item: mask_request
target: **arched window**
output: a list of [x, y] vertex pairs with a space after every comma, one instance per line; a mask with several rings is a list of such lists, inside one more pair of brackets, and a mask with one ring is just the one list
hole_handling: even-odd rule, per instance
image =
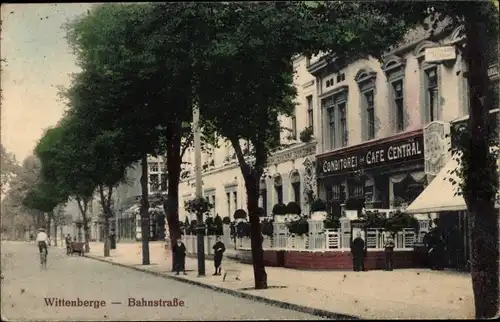
[[300, 176], [298, 172], [296, 171], [294, 171], [291, 175], [290, 179], [293, 191], [293, 200], [299, 205], [301, 204], [300, 199], [301, 201], [301, 189]]
[[283, 192], [282, 179], [280, 175], [276, 175], [274, 179], [274, 185], [277, 202], [278, 203], [283, 203]]
[[259, 187], [260, 201], [261, 207], [264, 211], [264, 215], [267, 216], [267, 187], [265, 178], [263, 178], [260, 180]]

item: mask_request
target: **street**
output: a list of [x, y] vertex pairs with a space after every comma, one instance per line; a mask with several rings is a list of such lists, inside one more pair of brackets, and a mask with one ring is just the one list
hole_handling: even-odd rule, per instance
[[[1, 254], [2, 274], [1, 304], [2, 318], [12, 321], [42, 320], [47, 321], [64, 320], [68, 321], [87, 320], [165, 320], [173, 321], [186, 320], [240, 320], [299, 319], [316, 320], [321, 318], [310, 315], [263, 304], [179, 282], [104, 263], [83, 257], [75, 256], [67, 257], [64, 249], [49, 247], [48, 268], [42, 271], [39, 264], [38, 249], [35, 245], [21, 242], [2, 242]], [[152, 307], [129, 307], [130, 298]], [[66, 302], [68, 306], [55, 306], [56, 302]], [[81, 307], [70, 307], [76, 303]], [[84, 302], [87, 307], [82, 307]]]

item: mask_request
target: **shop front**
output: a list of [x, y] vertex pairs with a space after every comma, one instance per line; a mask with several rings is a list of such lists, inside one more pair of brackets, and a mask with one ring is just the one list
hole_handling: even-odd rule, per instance
[[[450, 124], [439, 122], [433, 122], [424, 129], [425, 145], [424, 149], [426, 163], [425, 168], [427, 179], [429, 183], [425, 189], [406, 209], [407, 213], [418, 215], [429, 214], [432, 218], [436, 218], [437, 229], [445, 245], [446, 252], [445, 267], [468, 271], [470, 258], [469, 245], [469, 231], [467, 207], [464, 199], [459, 192], [459, 184], [462, 179], [458, 176], [456, 171], [461, 165], [457, 157], [450, 155], [449, 146], [454, 147], [455, 140], [450, 140], [449, 137], [455, 137], [467, 127], [467, 117]], [[494, 137], [498, 135], [498, 129], [497, 125], [498, 109], [490, 111], [490, 130]], [[498, 145], [491, 148], [498, 149]], [[500, 160], [498, 166], [500, 167]]]
[[342, 213], [346, 210], [355, 210], [359, 213], [364, 209], [385, 209], [403, 207], [413, 201], [423, 190], [425, 186], [424, 157], [424, 143], [422, 130], [417, 130], [362, 144], [337, 150], [317, 156], [317, 170], [319, 197], [326, 201], [332, 213]]

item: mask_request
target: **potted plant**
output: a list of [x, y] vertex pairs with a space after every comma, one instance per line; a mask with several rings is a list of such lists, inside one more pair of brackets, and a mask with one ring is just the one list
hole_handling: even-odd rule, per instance
[[223, 235], [223, 222], [221, 217], [217, 214], [215, 218], [214, 219], [214, 232], [216, 236], [220, 236]]
[[310, 142], [313, 138], [313, 127], [311, 126], [307, 126], [300, 134], [300, 138], [301, 142], [306, 143]]
[[287, 214], [296, 215], [300, 215], [302, 212], [300, 207], [296, 202], [292, 201], [288, 203], [286, 207], [286, 212]]
[[226, 225], [230, 225], [231, 223], [230, 217], [226, 216], [227, 217], [222, 218], [222, 223]]
[[233, 217], [235, 220], [236, 221], [244, 221], [247, 217], [247, 213], [242, 209], [237, 209], [234, 214]]
[[264, 219], [261, 224], [262, 229], [262, 233], [265, 237], [266, 236], [272, 237], [273, 235], [274, 228], [273, 225], [273, 220]]
[[327, 210], [326, 205], [324, 201], [320, 199], [316, 199], [312, 202], [311, 207], [311, 219], [320, 220], [324, 220], [327, 215], [326, 208]]
[[301, 219], [291, 221], [286, 224], [287, 227], [290, 233], [300, 236], [308, 234], [309, 230], [309, 225], [306, 218], [304, 217], [299, 218]]

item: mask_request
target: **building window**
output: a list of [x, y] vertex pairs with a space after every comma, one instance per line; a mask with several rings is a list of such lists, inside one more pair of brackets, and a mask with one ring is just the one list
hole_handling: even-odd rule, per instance
[[375, 121], [374, 100], [374, 94], [373, 90], [371, 90], [364, 93], [366, 111], [365, 112], [367, 123], [367, 127], [366, 131], [367, 135], [367, 140], [370, 140], [375, 138]]
[[307, 103], [308, 125], [309, 127], [313, 128], [314, 123], [314, 119], [313, 106], [312, 96], [308, 96], [306, 99]]
[[212, 195], [211, 197], [211, 201], [209, 202], [213, 205], [212, 206], [211, 212], [214, 217], [216, 214], [216, 200], [215, 195]]
[[237, 193], [235, 190], [233, 193], [233, 199], [235, 211], [237, 210], [235, 209], [239, 209], [238, 206], [238, 202]]
[[404, 105], [403, 84], [403, 79], [392, 82], [392, 88], [394, 104], [394, 107], [396, 119], [395, 118], [396, 124], [396, 128], [398, 132], [403, 131], [405, 127], [404, 116]]
[[296, 109], [295, 109], [291, 117], [291, 135], [294, 140], [297, 138], [297, 126], [296, 113]]
[[159, 179], [158, 174], [151, 174], [149, 175], [150, 189], [150, 193], [158, 191], [159, 187]]
[[260, 180], [259, 189], [261, 200], [261, 206], [264, 212], [264, 216], [267, 216], [267, 188], [265, 179]]
[[345, 102], [338, 104], [339, 115], [340, 127], [340, 134], [341, 146], [343, 147], [347, 146], [348, 140], [347, 118], [346, 104]]
[[148, 162], [149, 171], [147, 172], [152, 173], [157, 173], [158, 171], [158, 163], [156, 162], [150, 162], [149, 164]]
[[167, 174], [163, 173], [161, 175], [160, 186], [160, 190], [163, 191], [167, 191], [167, 178], [168, 180]]
[[291, 177], [291, 182], [293, 193], [293, 201], [299, 205], [301, 204], [300, 199], [301, 201], [301, 192], [300, 194], [301, 189], [300, 176], [298, 172], [294, 172]]
[[232, 217], [230, 216], [234, 215], [231, 213], [231, 196], [230, 192], [227, 192], [226, 194], [227, 210], [228, 216]]
[[274, 182], [275, 180], [274, 184], [277, 201], [277, 203], [283, 203], [283, 191], [282, 180], [281, 176], [276, 176]]
[[337, 83], [339, 83], [343, 81], [345, 81], [345, 73], [341, 73], [337, 75]]
[[338, 147], [346, 146], [348, 141], [347, 106], [348, 86], [340, 86], [334, 94], [321, 100], [321, 107], [327, 115], [324, 122], [325, 132], [324, 148], [326, 149], [330, 148], [332, 150]]
[[425, 88], [426, 92], [425, 93], [426, 113], [427, 121], [430, 122], [435, 121], [439, 119], [438, 110], [439, 103], [438, 98], [438, 93], [439, 91], [438, 86], [438, 82], [437, 67], [433, 67], [425, 70], [425, 84], [426, 84]]
[[335, 110], [334, 108], [330, 108], [328, 111], [329, 126], [328, 127], [328, 135], [330, 139], [330, 148], [333, 149], [335, 148], [336, 137], [335, 132], [336, 134], [335, 127]]

